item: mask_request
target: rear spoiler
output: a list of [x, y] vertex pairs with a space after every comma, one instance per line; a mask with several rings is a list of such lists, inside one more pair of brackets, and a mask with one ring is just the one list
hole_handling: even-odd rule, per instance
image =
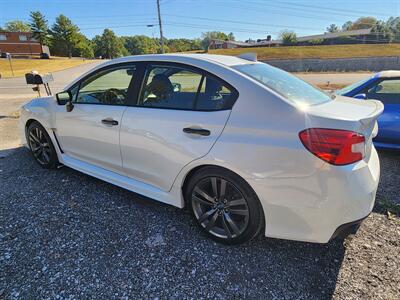
[[257, 53], [253, 52], [249, 52], [247, 53], [243, 53], [237, 56], [238, 57], [242, 59], [244, 59], [250, 61], [257, 62]]
[[372, 120], [377, 118], [377, 117], [383, 113], [384, 107], [383, 103], [381, 101], [375, 100], [366, 100], [364, 101], [369, 101], [374, 103], [376, 105], [376, 109], [368, 116], [359, 120], [363, 125], [365, 125], [369, 124]]

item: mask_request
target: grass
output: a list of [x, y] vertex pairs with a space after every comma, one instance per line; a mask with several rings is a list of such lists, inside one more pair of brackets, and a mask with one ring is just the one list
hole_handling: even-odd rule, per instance
[[[44, 73], [57, 71], [65, 69], [87, 63], [93, 62], [93, 60], [87, 60], [72, 58], [74, 59], [62, 58], [52, 58], [50, 59], [12, 59], [12, 65], [14, 72], [14, 77], [24, 76], [26, 72], [27, 73], [33, 70], [35, 70], [40, 73]], [[13, 77], [10, 67], [8, 59], [0, 59], [0, 73], [2, 78]]]
[[400, 44], [357, 44], [355, 45], [332, 45], [310, 46], [298, 46], [276, 47], [269, 48], [267, 47], [242, 48], [230, 49], [217, 49], [208, 51], [211, 54], [238, 55], [242, 53], [251, 52], [256, 52], [258, 55], [258, 59], [293, 59], [316, 58], [320, 58], [324, 59], [331, 58], [344, 58], [367, 57], [390, 56], [399, 56], [400, 52]]
[[387, 212], [395, 215], [400, 216], [400, 204], [395, 203], [385, 198], [378, 200], [378, 203], [381, 208], [382, 209]]

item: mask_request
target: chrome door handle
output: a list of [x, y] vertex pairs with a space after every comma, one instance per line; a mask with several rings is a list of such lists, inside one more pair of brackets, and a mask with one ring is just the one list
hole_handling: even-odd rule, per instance
[[193, 128], [187, 127], [188, 128], [183, 128], [183, 132], [192, 134], [196, 134], [204, 136], [209, 136], [211, 132], [209, 131], [211, 130], [197, 128]]
[[104, 124], [113, 126], [118, 125], [118, 121], [108, 118], [106, 119], [104, 119], [100, 121]]

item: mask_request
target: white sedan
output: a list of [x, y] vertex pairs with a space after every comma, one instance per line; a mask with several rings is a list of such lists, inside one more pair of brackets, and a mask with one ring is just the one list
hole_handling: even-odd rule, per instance
[[263, 63], [258, 62], [250, 56], [237, 57], [213, 55], [183, 54], [179, 55], [147, 55], [121, 58], [104, 63], [75, 80], [56, 96], [35, 99], [21, 108], [20, 126], [22, 140], [31, 150], [36, 161], [44, 168], [54, 168], [62, 164], [82, 172], [165, 203], [190, 210], [202, 230], [209, 236], [222, 243], [233, 244], [245, 242], [262, 232], [269, 237], [324, 243], [342, 232], [353, 230], [373, 209], [380, 171], [378, 155], [371, 141], [377, 133], [376, 119], [383, 112], [383, 105], [378, 101], [359, 101], [339, 96], [333, 99], [292, 75]]

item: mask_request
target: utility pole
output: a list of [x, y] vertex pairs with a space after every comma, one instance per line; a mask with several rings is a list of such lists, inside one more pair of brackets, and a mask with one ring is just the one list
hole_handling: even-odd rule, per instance
[[160, 36], [161, 42], [161, 50], [163, 54], [164, 52], [164, 40], [163, 36], [162, 25], [160, 9], [160, 0], [157, 0], [158, 19], [159, 21]]

